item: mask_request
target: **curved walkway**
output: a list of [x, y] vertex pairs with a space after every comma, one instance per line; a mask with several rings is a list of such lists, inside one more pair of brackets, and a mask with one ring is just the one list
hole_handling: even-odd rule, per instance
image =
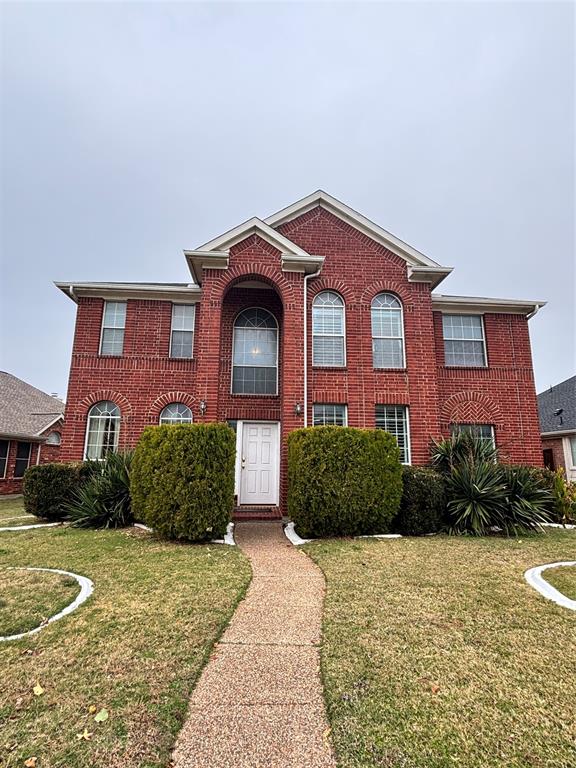
[[191, 697], [187, 720], [178, 738], [173, 756], [173, 766], [179, 768], [334, 768], [335, 762], [328, 737], [329, 732], [324, 707], [319, 661], [324, 580], [322, 573], [309, 558], [286, 541], [280, 522], [238, 523], [235, 529], [236, 541], [251, 561], [253, 578], [246, 597], [241, 603], [211, 657]]

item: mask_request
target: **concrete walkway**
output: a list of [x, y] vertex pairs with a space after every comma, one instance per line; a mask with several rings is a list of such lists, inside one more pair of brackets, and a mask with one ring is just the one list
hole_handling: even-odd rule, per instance
[[246, 597], [239, 606], [192, 694], [187, 720], [178, 738], [173, 757], [175, 768], [334, 768], [335, 762], [329, 741], [319, 668], [319, 650], [324, 583], [323, 575], [311, 560], [287, 541], [278, 522], [247, 522], [236, 525], [235, 536], [238, 544], [250, 559], [253, 571], [253, 578]]

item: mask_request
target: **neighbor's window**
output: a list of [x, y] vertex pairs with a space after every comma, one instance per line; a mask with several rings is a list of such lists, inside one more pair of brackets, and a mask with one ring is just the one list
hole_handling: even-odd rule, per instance
[[0, 440], [0, 479], [4, 479], [6, 475], [10, 442], [11, 441], [5, 440]]
[[333, 404], [317, 403], [313, 405], [313, 426], [323, 426], [327, 425], [342, 426], [347, 426], [347, 406], [344, 404]]
[[445, 365], [455, 367], [486, 367], [486, 353], [483, 320], [481, 315], [443, 315], [443, 331], [445, 358]]
[[375, 420], [376, 428], [382, 429], [392, 434], [396, 439], [400, 452], [400, 461], [404, 464], [410, 464], [410, 447], [408, 421], [408, 411], [406, 406], [388, 405], [376, 405], [375, 412]]
[[106, 301], [104, 305], [104, 310], [102, 324], [100, 354], [112, 356], [121, 356], [123, 352], [124, 334], [126, 318], [126, 302], [114, 302]]
[[252, 308], [242, 311], [236, 318], [233, 331], [232, 394], [271, 395], [277, 394], [278, 340], [278, 328], [276, 320], [270, 312], [261, 308]]
[[173, 304], [172, 311], [170, 357], [177, 358], [193, 358], [194, 333], [195, 327], [195, 305]]
[[46, 445], [60, 446], [61, 442], [61, 434], [57, 431], [52, 431], [48, 436], [46, 441]]
[[88, 418], [85, 457], [86, 459], [103, 460], [109, 452], [117, 451], [120, 426], [120, 410], [117, 405], [110, 401], [103, 401], [94, 405], [89, 411]]
[[313, 365], [319, 367], [345, 367], [345, 319], [343, 299], [336, 293], [332, 291], [323, 291], [314, 298], [312, 306], [312, 333], [313, 337], [312, 356]]
[[31, 442], [17, 442], [16, 453], [16, 457], [14, 471], [14, 478], [22, 478], [26, 470], [29, 466], [31, 453]]
[[450, 429], [452, 436], [454, 436], [460, 433], [466, 433], [471, 435], [491, 444], [491, 445], [495, 447], [495, 442], [494, 427], [489, 424], [456, 423], [458, 424], [451, 424]]
[[191, 409], [182, 403], [172, 403], [165, 407], [160, 414], [160, 418], [159, 421], [161, 425], [191, 423], [193, 419]]
[[570, 437], [570, 444], [571, 452], [572, 466], [576, 468], [576, 437]]
[[381, 293], [373, 299], [371, 307], [373, 362], [374, 368], [405, 368], [404, 351], [404, 338], [402, 305], [397, 297], [389, 293]]

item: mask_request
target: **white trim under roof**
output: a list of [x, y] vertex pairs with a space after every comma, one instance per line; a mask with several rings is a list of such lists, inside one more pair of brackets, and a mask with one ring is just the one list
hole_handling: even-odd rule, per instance
[[541, 432], [541, 438], [559, 438], [565, 436], [571, 436], [576, 435], [576, 429], [564, 429], [563, 430], [561, 426], [560, 429], [556, 431], [548, 432]]
[[484, 297], [472, 297], [452, 295], [445, 295], [432, 293], [432, 310], [452, 314], [467, 313], [479, 314], [490, 313], [519, 314], [525, 315], [528, 319], [535, 315], [547, 302], [543, 301], [533, 301], [510, 299], [504, 299]]
[[78, 297], [93, 297], [104, 298], [108, 300], [119, 300], [134, 299], [168, 301], [183, 303], [194, 303], [200, 300], [201, 294], [201, 287], [195, 284], [151, 283], [125, 283], [91, 282], [78, 283], [68, 282], [54, 282], [55, 286], [77, 303]]

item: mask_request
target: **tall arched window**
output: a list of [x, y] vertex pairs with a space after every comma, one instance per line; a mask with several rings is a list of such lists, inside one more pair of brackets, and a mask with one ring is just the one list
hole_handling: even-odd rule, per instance
[[405, 368], [404, 341], [403, 316], [402, 304], [397, 297], [389, 293], [381, 293], [372, 300], [371, 311], [373, 360], [374, 368]]
[[251, 308], [243, 311], [238, 315], [234, 323], [233, 338], [232, 393], [237, 394], [264, 395], [277, 395], [278, 341], [278, 328], [276, 320], [270, 312], [261, 308]]
[[190, 423], [192, 422], [192, 412], [189, 407], [182, 403], [171, 403], [164, 408], [160, 414], [159, 423], [163, 425]]
[[120, 410], [117, 405], [110, 401], [103, 401], [93, 405], [89, 412], [88, 419], [86, 440], [85, 459], [101, 460], [105, 458], [106, 454], [117, 450], [120, 426]]
[[344, 301], [338, 294], [332, 291], [323, 291], [314, 298], [312, 306], [312, 333], [313, 337], [312, 354], [312, 361], [314, 366], [323, 367], [345, 367], [345, 318]]

